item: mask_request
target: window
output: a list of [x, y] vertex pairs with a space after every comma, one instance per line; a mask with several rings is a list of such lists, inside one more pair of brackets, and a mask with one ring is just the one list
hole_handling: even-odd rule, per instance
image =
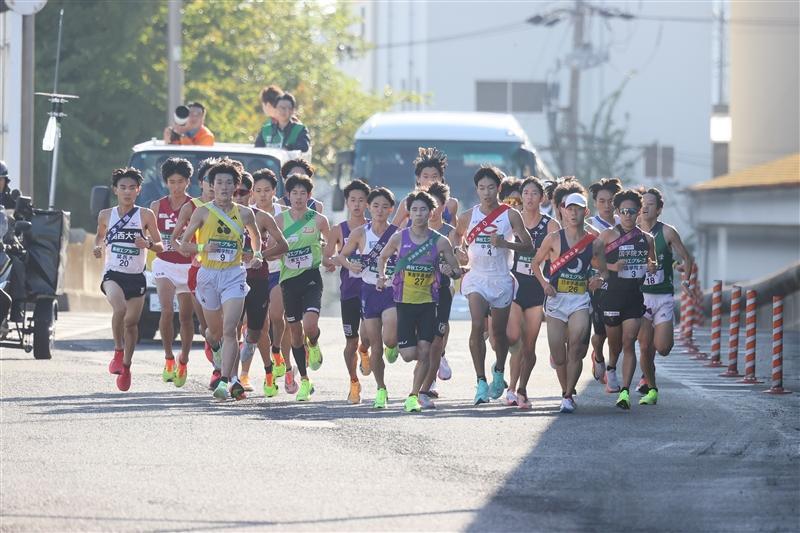
[[524, 81], [476, 81], [476, 110], [488, 112], [539, 113], [543, 111], [548, 93], [546, 82]]
[[508, 108], [508, 91], [507, 82], [483, 81], [476, 81], [476, 110], [490, 112], [507, 112]]

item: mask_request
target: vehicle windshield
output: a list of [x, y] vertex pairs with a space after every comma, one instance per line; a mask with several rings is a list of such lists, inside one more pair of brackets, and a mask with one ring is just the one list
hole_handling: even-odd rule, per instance
[[[168, 191], [161, 176], [161, 166], [168, 157], [181, 157], [189, 160], [194, 170], [188, 194], [195, 197], [200, 196], [200, 189], [197, 178], [197, 170], [201, 161], [209, 157], [221, 157], [225, 155], [242, 162], [247, 171], [251, 173], [262, 168], [268, 168], [278, 175], [280, 170], [280, 162], [277, 158], [263, 154], [225, 153], [210, 151], [173, 152], [165, 151], [141, 151], [132, 154], [129, 165], [138, 169], [142, 172], [144, 179], [141, 192], [136, 201], [137, 205], [147, 207], [154, 201], [168, 194]], [[281, 185], [279, 179], [279, 194], [282, 194]]]
[[458, 198], [463, 209], [478, 202], [473, 181], [474, 174], [482, 164], [489, 164], [498, 167], [509, 175], [519, 176], [531, 174], [535, 162], [532, 154], [520, 150], [521, 144], [517, 142], [434, 141], [417, 140], [411, 141], [399, 140], [356, 140], [352, 177], [365, 179], [373, 186], [383, 186], [389, 188], [399, 199], [412, 190], [415, 184], [413, 161], [418, 155], [418, 147], [436, 147], [447, 154], [446, 180], [451, 190], [451, 196]]

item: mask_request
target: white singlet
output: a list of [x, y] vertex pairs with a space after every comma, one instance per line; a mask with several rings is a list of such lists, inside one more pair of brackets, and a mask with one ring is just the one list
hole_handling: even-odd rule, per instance
[[[468, 254], [470, 271], [489, 276], [500, 276], [509, 275], [513, 254], [508, 248], [497, 248], [490, 243], [491, 235], [496, 233], [502, 235], [506, 241], [513, 242], [514, 238], [509, 218], [508, 211], [505, 211], [483, 230], [468, 247]], [[475, 206], [472, 210], [472, 216], [467, 231], [465, 235], [469, 235], [473, 228], [487, 216], [480, 211], [479, 206]]]
[[[131, 218], [106, 244], [106, 251], [104, 272], [111, 271], [130, 274], [139, 274], [143, 272], [146, 266], [147, 250], [138, 248], [134, 243], [136, 237], [143, 237], [143, 228], [141, 218], [141, 207]], [[118, 212], [120, 207], [116, 206], [111, 209], [107, 228], [111, 229], [121, 218]]]

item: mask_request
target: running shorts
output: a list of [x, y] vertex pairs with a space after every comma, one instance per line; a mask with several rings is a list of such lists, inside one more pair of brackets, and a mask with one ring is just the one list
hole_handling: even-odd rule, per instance
[[603, 321], [603, 312], [602, 307], [603, 299], [606, 293], [604, 289], [599, 288], [593, 292], [590, 297], [591, 301], [591, 311], [590, 316], [595, 334], [605, 337], [606, 335], [605, 325]]
[[137, 297], [144, 296], [146, 289], [146, 280], [143, 273], [134, 274], [118, 272], [111, 270], [105, 272], [101, 282], [101, 291], [106, 294], [103, 284], [108, 281], [116, 283], [122, 290], [126, 301]]
[[468, 296], [473, 293], [478, 293], [488, 302], [490, 307], [496, 309], [509, 307], [516, 294], [517, 283], [515, 278], [509, 273], [503, 275], [493, 276], [489, 276], [471, 271], [464, 276], [461, 286], [461, 292], [464, 296]]
[[357, 338], [359, 335], [359, 331], [361, 316], [361, 302], [359, 297], [354, 297], [340, 301], [341, 309], [341, 317], [344, 334], [346, 338]]
[[604, 296], [602, 305], [603, 311], [603, 319], [606, 326], [613, 327], [620, 326], [625, 320], [642, 318], [645, 311], [643, 295], [637, 287], [636, 290], [612, 291], [607, 291]]
[[567, 323], [571, 315], [584, 309], [588, 311], [590, 307], [590, 299], [588, 293], [581, 294], [563, 293], [556, 293], [556, 295], [551, 297], [547, 297], [544, 304], [544, 312], [547, 317], [557, 319], [563, 322]]
[[198, 300], [203, 308], [210, 311], [218, 310], [224, 302], [234, 298], [245, 298], [249, 290], [246, 280], [246, 272], [242, 264], [222, 269], [210, 269], [201, 266], [198, 272], [196, 294]]
[[437, 323], [436, 328], [435, 335], [443, 338], [446, 332], [450, 317], [453, 299], [453, 295], [449, 286], [440, 286], [438, 302], [436, 309], [436, 319]]
[[197, 283], [197, 274], [199, 270], [199, 266], [191, 265], [188, 271], [187, 285], [190, 291], [193, 293], [196, 291]]
[[387, 309], [395, 307], [395, 303], [393, 297], [393, 291], [391, 286], [387, 287], [382, 291], [378, 291], [375, 285], [368, 283], [362, 283], [361, 292], [361, 305], [362, 317], [364, 320], [377, 318], [381, 318], [383, 312]]
[[436, 313], [436, 304], [432, 302], [419, 304], [396, 303], [397, 313], [397, 324], [398, 348], [405, 348], [417, 346], [418, 341], [432, 342], [435, 334], [437, 320]]
[[310, 269], [295, 277], [287, 279], [280, 283], [283, 296], [284, 312], [287, 322], [292, 323], [300, 321], [305, 313], [312, 312], [320, 315], [323, 287], [323, 283], [319, 269]]
[[245, 299], [245, 303], [243, 313], [246, 313], [248, 329], [257, 331], [263, 329], [266, 319], [269, 303], [269, 293], [268, 280], [264, 278], [247, 279], [247, 284], [250, 288]]
[[643, 293], [643, 299], [645, 310], [643, 317], [655, 326], [665, 322], [673, 322], [674, 318], [674, 296], [671, 294], [659, 294]]
[[188, 293], [190, 290], [188, 286], [189, 270], [191, 267], [191, 263], [172, 263], [157, 257], [153, 260], [151, 269], [156, 279], [167, 279], [174, 285], [176, 294]]
[[518, 287], [514, 300], [521, 308], [524, 311], [531, 308], [543, 305], [545, 297], [544, 291], [540, 283], [536, 278], [524, 275], [516, 276]]
[[268, 278], [269, 285], [269, 289], [271, 292], [273, 288], [279, 285], [280, 273], [280, 271], [276, 271], [274, 272], [270, 272]]

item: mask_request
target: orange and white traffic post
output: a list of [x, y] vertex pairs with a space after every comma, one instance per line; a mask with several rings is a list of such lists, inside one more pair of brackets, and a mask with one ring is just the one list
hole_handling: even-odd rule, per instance
[[754, 384], [763, 383], [756, 378], [756, 303], [757, 296], [756, 291], [752, 290], [746, 290], [745, 328], [745, 373], [744, 378], [739, 382], [749, 384]]
[[722, 293], [722, 282], [719, 280], [715, 280], [712, 291], [712, 306], [711, 313], [712, 317], [711, 326], [711, 342], [710, 361], [704, 366], [711, 367], [718, 367], [722, 366], [721, 357], [721, 333]]
[[740, 329], [740, 317], [741, 311], [740, 307], [742, 290], [740, 286], [733, 285], [731, 292], [729, 331], [728, 369], [719, 376], [726, 377], [741, 377], [738, 371], [738, 356]]
[[782, 372], [783, 352], [783, 300], [782, 296], [773, 296], [773, 316], [772, 321], [773, 325], [772, 338], [772, 384], [771, 388], [764, 392], [772, 394], [787, 394], [791, 392], [783, 388], [783, 376]]

